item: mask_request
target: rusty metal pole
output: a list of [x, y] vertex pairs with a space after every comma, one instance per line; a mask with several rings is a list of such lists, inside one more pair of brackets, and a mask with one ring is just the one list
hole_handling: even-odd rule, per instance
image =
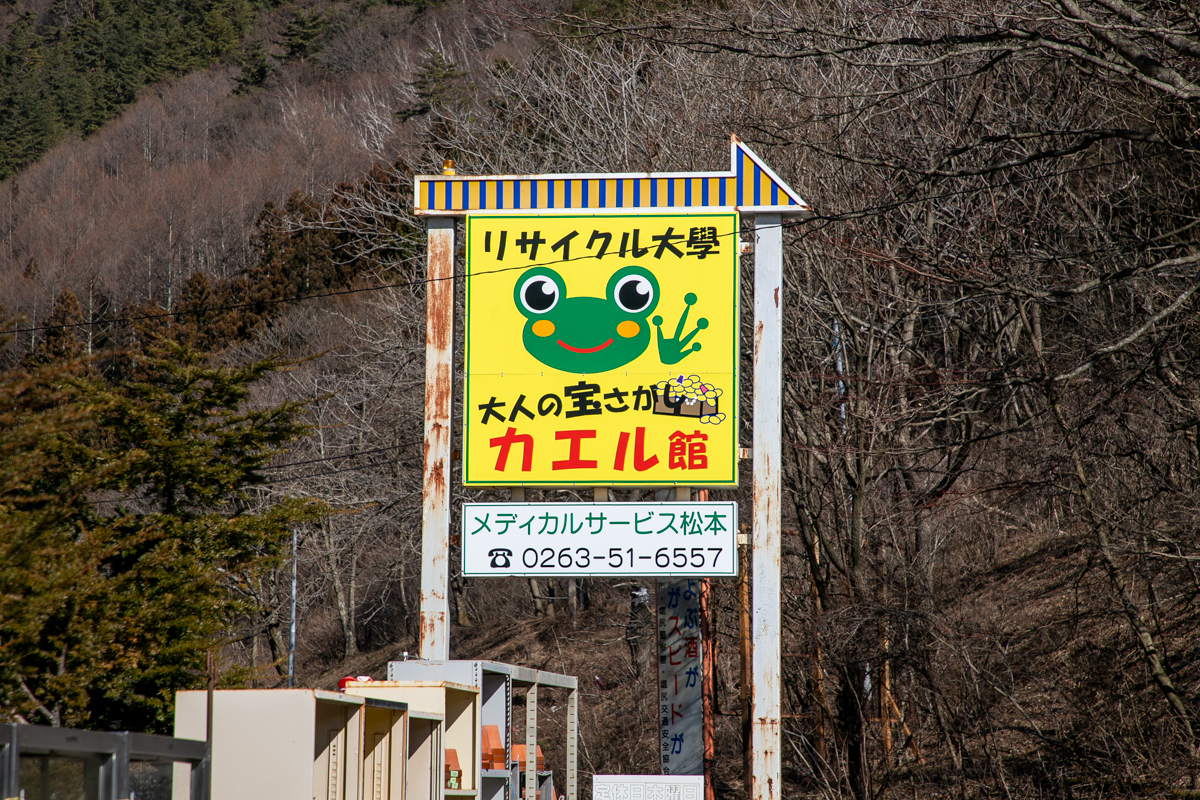
[[547, 798], [538, 798], [537, 784], [538, 786], [536, 753], [537, 747], [538, 712], [538, 692], [539, 684], [535, 682], [528, 689], [526, 697], [526, 738], [525, 761], [525, 780], [524, 787], [526, 800], [547, 800]]
[[750, 543], [752, 557], [751, 618], [752, 631], [751, 722], [752, 759], [750, 800], [778, 800], [781, 796], [781, 446], [782, 318], [782, 231], [780, 214], [755, 215], [753, 430], [753, 522]]
[[[710, 623], [710, 581], [706, 578], [700, 582], [700, 614], [702, 649], [702, 711], [704, 800], [715, 800], [714, 772], [715, 766], [714, 717], [715, 634]], [[708, 489], [700, 489], [695, 491], [695, 497], [698, 502], [708, 502]]]
[[[423, 660], [447, 660], [449, 656], [448, 613], [450, 511], [449, 487], [451, 454], [454, 285], [455, 221], [453, 217], [433, 217], [428, 220], [428, 247], [425, 404], [424, 409], [423, 501], [419, 652]], [[448, 162], [443, 172], [453, 174], [453, 162]]]
[[[206, 671], [207, 675], [206, 688], [206, 731], [205, 735], [206, 751], [204, 767], [205, 777], [202, 786], [203, 791], [196, 800], [212, 800], [212, 768], [214, 725], [214, 696], [217, 679], [217, 667], [213, 651], [211, 647], [206, 653]], [[20, 795], [24, 798], [24, 792]]]
[[743, 767], [745, 796], [749, 798], [752, 792], [752, 746], [750, 700], [751, 669], [750, 664], [751, 638], [749, 574], [749, 543], [743, 544], [741, 538], [749, 538], [740, 533], [738, 546], [739, 554], [739, 567], [737, 588], [740, 671], [740, 704], [743, 745]]
[[704, 800], [715, 800], [714, 772], [715, 768], [714, 715], [713, 703], [714, 695], [715, 641], [709, 618], [710, 608], [710, 581], [706, 578], [701, 580], [700, 595], [700, 612], [703, 665], [702, 666], [702, 707]]
[[214, 713], [214, 695], [217, 676], [217, 672], [213, 652], [211, 648], [206, 651], [206, 732], [205, 739], [211, 749], [213, 738], [214, 723], [213, 719]]

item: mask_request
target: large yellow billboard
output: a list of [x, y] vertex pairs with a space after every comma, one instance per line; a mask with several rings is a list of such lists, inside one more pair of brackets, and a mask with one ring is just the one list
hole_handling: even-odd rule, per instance
[[630, 485], [728, 486], [737, 484], [739, 293], [737, 213], [682, 213], [521, 215], [483, 214], [467, 217], [466, 346], [464, 484], [473, 486]]

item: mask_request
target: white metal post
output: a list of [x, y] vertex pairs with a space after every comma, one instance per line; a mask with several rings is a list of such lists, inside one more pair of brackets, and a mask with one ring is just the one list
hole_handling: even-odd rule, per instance
[[538, 783], [536, 756], [537, 743], [538, 685], [535, 681], [528, 689], [526, 700], [526, 740], [525, 763], [525, 794], [526, 800], [535, 800]]
[[755, 217], [753, 428], [753, 524], [750, 543], [752, 559], [751, 643], [751, 800], [778, 800], [781, 796], [781, 593], [781, 476], [782, 284], [782, 231], [780, 214], [760, 214]]
[[288, 668], [287, 688], [294, 688], [295, 682], [295, 657], [297, 618], [297, 565], [298, 531], [293, 528], [292, 543], [292, 560], [291, 591], [290, 624], [288, 654]]
[[578, 774], [578, 741], [579, 721], [578, 698], [578, 687], [569, 690], [567, 712], [567, 763], [566, 794], [567, 800], [577, 800]]
[[449, 656], [448, 613], [450, 498], [449, 494], [452, 422], [452, 392], [455, 225], [453, 217], [432, 217], [428, 222], [427, 312], [423, 479], [423, 512], [419, 650], [421, 658], [429, 660], [447, 660]]

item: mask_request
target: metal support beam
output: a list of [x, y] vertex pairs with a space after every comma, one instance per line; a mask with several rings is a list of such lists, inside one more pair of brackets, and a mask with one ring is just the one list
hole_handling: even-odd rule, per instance
[[450, 506], [449, 492], [452, 424], [452, 397], [455, 225], [453, 217], [432, 217], [428, 223], [428, 246], [425, 403], [424, 414], [423, 513], [419, 651], [422, 659], [446, 661], [449, 657], [448, 614]]
[[295, 688], [295, 655], [297, 620], [297, 563], [298, 531], [294, 527], [292, 533], [292, 545], [291, 558], [292, 562], [290, 620], [287, 671], [287, 688]]
[[535, 800], [538, 785], [536, 756], [537, 742], [537, 720], [538, 684], [535, 683], [529, 687], [526, 700], [526, 740], [525, 763], [525, 794], [526, 800]]
[[119, 736], [117, 749], [113, 756], [108, 762], [109, 774], [106, 778], [107, 782], [112, 786], [114, 800], [125, 800], [130, 797], [129, 752], [128, 733], [122, 732]]
[[0, 797], [7, 798], [19, 797], [19, 744], [16, 732], [16, 725], [12, 724], [0, 725]]
[[755, 217], [753, 428], [753, 519], [750, 546], [752, 556], [751, 655], [750, 703], [752, 756], [750, 800], [778, 800], [781, 796], [781, 617], [780, 613], [781, 569], [781, 479], [782, 279], [782, 228], [779, 214], [762, 214]]
[[[714, 782], [716, 762], [715, 755], [713, 701], [714, 696], [715, 644], [709, 622], [710, 596], [710, 581], [706, 578], [700, 581], [700, 615], [702, 650], [702, 709], [704, 800], [715, 800], [715, 787]], [[707, 501], [707, 490], [700, 490], [698, 500]]]
[[211, 796], [211, 746], [204, 742], [207, 754], [201, 761], [192, 763], [190, 778], [190, 800], [208, 800]]
[[577, 800], [578, 788], [578, 736], [579, 722], [578, 699], [578, 689], [574, 688], [569, 691], [567, 705], [567, 761], [566, 800]]
[[82, 789], [85, 795], [96, 800], [126, 800], [131, 796], [129, 767], [130, 759], [189, 763], [192, 767], [191, 800], [206, 800], [209, 754], [209, 743], [163, 736], [124, 732], [102, 732], [22, 724], [0, 724], [0, 797], [12, 800], [24, 796], [20, 786], [21, 761], [23, 757], [30, 760], [51, 756], [80, 758], [84, 760]]

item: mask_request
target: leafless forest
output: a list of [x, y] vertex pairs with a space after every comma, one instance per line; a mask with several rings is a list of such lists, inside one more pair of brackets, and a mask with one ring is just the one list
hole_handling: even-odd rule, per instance
[[[306, 399], [313, 433], [272, 467], [261, 493], [324, 499], [337, 513], [299, 532], [300, 673], [313, 686], [372, 671], [413, 645], [418, 604], [424, 321], [422, 226], [411, 214], [411, 177], [453, 158], [460, 174], [726, 169], [729, 133], [738, 134], [818, 212], [785, 230], [785, 797], [1200, 797], [1200, 207], [1200, 13], [1182, 0], [1048, 0], [1031, 4], [953, 0], [897, 5], [756, 1], [744, 4], [320, 6], [333, 20], [318, 55], [285, 63], [263, 87], [235, 96], [232, 64], [152, 87], [120, 117], [86, 140], [63, 143], [0, 188], [0, 303], [27, 319], [3, 355], [12, 364], [38, 342], [64, 288], [79, 298], [82, 343], [127, 308], [177, 312], [200, 280], [231, 281], [285, 249], [288, 263], [352, 265], [351, 278], [319, 297], [281, 304], [216, 354], [226, 362], [277, 352], [297, 362], [272, 378], [261, 400]], [[454, 656], [504, 659], [581, 676], [585, 773], [657, 771], [650, 610], [630, 599], [637, 586], [606, 581], [472, 581], [452, 578]], [[224, 647], [223, 663], [260, 687], [280, 684], [286, 650], [290, 565], [235, 589], [259, 604]], [[742, 741], [736, 585], [714, 580], [719, 798], [742, 796]], [[259, 24], [268, 42], [283, 16], [264, 14]], [[545, 743], [549, 763], [560, 749], [553, 725]], [[748, 468], [740, 492], [712, 496], [748, 500]], [[456, 490], [456, 501], [489, 494]]]

